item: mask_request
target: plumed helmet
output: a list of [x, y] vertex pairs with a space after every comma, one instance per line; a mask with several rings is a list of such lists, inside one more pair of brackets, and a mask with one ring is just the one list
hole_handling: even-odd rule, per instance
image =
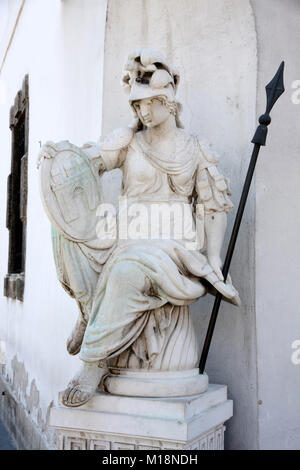
[[162, 95], [171, 101], [175, 101], [175, 96], [179, 81], [179, 75], [172, 65], [167, 63], [166, 59], [161, 53], [151, 49], [136, 49], [129, 53], [127, 61], [124, 67], [121, 84], [123, 88], [129, 95], [129, 102]]

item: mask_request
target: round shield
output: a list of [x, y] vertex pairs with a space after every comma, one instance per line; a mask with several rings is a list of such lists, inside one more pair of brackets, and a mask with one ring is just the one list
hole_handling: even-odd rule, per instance
[[102, 201], [101, 189], [99, 185], [99, 178], [93, 165], [87, 155], [79, 148], [67, 141], [64, 141], [57, 144], [46, 144], [45, 148], [50, 150], [50, 154], [53, 158], [44, 158], [41, 165], [40, 174], [40, 186], [42, 199], [44, 207], [49, 218], [54, 227], [67, 238], [75, 242], [88, 242], [96, 239], [97, 209]]

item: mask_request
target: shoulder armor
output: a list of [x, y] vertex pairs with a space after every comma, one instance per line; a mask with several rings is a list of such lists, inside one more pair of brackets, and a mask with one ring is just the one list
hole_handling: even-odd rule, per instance
[[202, 154], [205, 160], [211, 164], [217, 164], [219, 160], [219, 156], [218, 153], [213, 150], [210, 143], [208, 141], [202, 140], [201, 141], [198, 137], [198, 143]]
[[117, 151], [128, 146], [133, 138], [134, 132], [132, 128], [128, 127], [122, 127], [117, 129], [116, 129], [103, 138], [101, 138], [99, 143], [101, 150], [108, 151]]

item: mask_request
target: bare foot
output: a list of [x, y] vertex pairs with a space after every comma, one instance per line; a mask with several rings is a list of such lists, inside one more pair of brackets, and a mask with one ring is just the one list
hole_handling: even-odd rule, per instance
[[70, 336], [67, 341], [67, 349], [69, 353], [69, 354], [74, 355], [78, 354], [80, 350], [83, 339], [87, 324], [83, 319], [81, 314], [80, 314], [74, 327]]
[[82, 405], [93, 397], [97, 389], [101, 379], [107, 372], [107, 368], [99, 368], [99, 362], [88, 363], [82, 361], [82, 365], [79, 371], [69, 384], [63, 394], [62, 401], [63, 405], [70, 407], [77, 407]]

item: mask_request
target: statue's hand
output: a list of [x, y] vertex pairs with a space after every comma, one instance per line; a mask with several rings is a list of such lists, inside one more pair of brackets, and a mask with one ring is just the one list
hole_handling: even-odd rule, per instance
[[238, 292], [233, 285], [231, 278], [229, 274], [227, 275], [226, 284], [224, 281], [224, 277], [222, 273], [222, 262], [220, 257], [216, 256], [208, 257], [209, 263], [213, 269], [214, 273], [218, 276], [219, 280], [214, 285], [218, 291], [222, 293], [225, 297], [229, 298], [231, 302], [235, 305], [240, 306], [241, 304], [240, 298]]
[[104, 162], [101, 156], [101, 149], [98, 143], [92, 142], [86, 142], [82, 147], [82, 149], [85, 153], [90, 159], [94, 166], [94, 167], [99, 174], [100, 176], [106, 169], [106, 167]]
[[38, 169], [40, 165], [43, 158], [47, 158], [49, 159], [53, 158], [56, 154], [58, 150], [55, 143], [51, 141], [47, 141], [41, 148], [38, 155], [37, 162], [37, 167]]
[[208, 256], [208, 260], [210, 265], [217, 276], [222, 282], [224, 279], [222, 272], [222, 263], [223, 265], [221, 258], [218, 256], [214, 255], [212, 256]]

